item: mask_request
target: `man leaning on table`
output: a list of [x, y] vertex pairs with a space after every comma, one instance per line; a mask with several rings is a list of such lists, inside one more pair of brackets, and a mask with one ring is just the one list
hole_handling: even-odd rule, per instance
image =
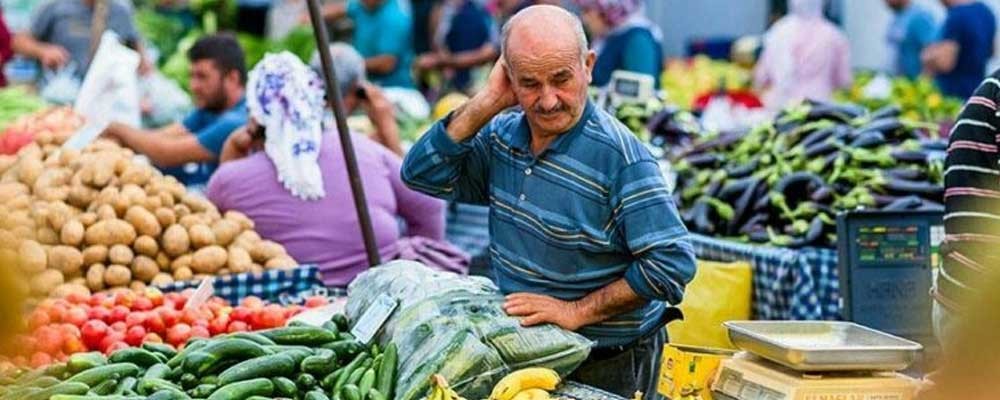
[[[587, 90], [596, 56], [588, 48], [581, 22], [566, 10], [551, 6], [533, 6], [514, 16], [502, 30], [502, 56], [490, 75], [486, 88], [462, 107], [434, 125], [410, 151], [402, 167], [403, 180], [414, 189], [449, 200], [490, 205], [490, 261], [496, 282], [508, 297], [504, 307], [509, 314], [522, 317], [524, 325], [550, 323], [581, 333], [596, 342], [596, 349], [571, 379], [629, 397], [637, 390], [645, 392], [647, 400], [655, 398], [660, 356], [666, 336], [663, 326], [672, 314], [666, 305], [680, 303], [684, 289], [695, 273], [695, 258], [684, 227], [654, 158], [624, 125], [588, 101]], [[519, 112], [501, 113], [508, 108], [520, 105]]]

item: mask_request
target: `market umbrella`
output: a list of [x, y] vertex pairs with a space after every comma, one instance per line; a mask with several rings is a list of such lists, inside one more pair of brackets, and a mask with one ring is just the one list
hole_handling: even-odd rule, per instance
[[376, 244], [363, 186], [359, 173], [355, 153], [349, 131], [347, 126], [343, 102], [329, 51], [329, 40], [328, 35], [317, 0], [307, 0], [309, 14], [319, 53], [325, 81], [326, 96], [335, 116], [338, 131], [350, 182], [355, 206], [361, 228], [369, 265], [374, 266], [381, 264], [380, 256]]

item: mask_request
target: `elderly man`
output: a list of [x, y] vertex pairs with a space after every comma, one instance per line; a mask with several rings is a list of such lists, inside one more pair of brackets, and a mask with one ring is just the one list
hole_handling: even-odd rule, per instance
[[[573, 379], [628, 397], [639, 390], [655, 398], [660, 355], [665, 338], [663, 325], [671, 317], [666, 304], [677, 304], [695, 271], [695, 260], [686, 233], [654, 158], [623, 125], [588, 101], [587, 92], [596, 55], [588, 49], [581, 22], [566, 10], [551, 6], [532, 6], [515, 15], [502, 30], [502, 60], [494, 67], [486, 88], [463, 106], [433, 126], [411, 150], [403, 164], [403, 178], [411, 187], [441, 198], [490, 206], [490, 261], [494, 278], [502, 291], [509, 294], [504, 308], [509, 314], [522, 317], [524, 326], [549, 323], [583, 334], [597, 343], [589, 359], [574, 375]], [[520, 105], [521, 111], [501, 114], [507, 108]]]

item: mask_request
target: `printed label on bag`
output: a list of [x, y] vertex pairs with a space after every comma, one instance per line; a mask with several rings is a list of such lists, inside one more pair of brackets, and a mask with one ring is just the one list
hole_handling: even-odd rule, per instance
[[352, 328], [351, 333], [361, 343], [368, 344], [375, 336], [398, 306], [398, 301], [386, 294], [380, 294], [375, 300], [361, 316]]

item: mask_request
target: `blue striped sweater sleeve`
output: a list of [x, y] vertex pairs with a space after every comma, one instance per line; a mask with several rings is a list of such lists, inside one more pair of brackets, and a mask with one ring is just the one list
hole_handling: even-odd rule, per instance
[[410, 150], [404, 160], [401, 173], [403, 180], [410, 188], [438, 198], [465, 203], [488, 205], [488, 196], [489, 147], [487, 142], [492, 129], [492, 121], [472, 138], [460, 143], [455, 143], [447, 134], [446, 128], [450, 116], [433, 125]]
[[677, 210], [655, 161], [643, 160], [624, 167], [618, 175], [612, 200], [615, 226], [635, 259], [625, 272], [625, 280], [636, 293], [644, 299], [665, 301], [675, 305], [681, 302], [685, 285], [693, 279], [696, 267], [693, 248], [686, 239], [687, 231], [680, 218]]

